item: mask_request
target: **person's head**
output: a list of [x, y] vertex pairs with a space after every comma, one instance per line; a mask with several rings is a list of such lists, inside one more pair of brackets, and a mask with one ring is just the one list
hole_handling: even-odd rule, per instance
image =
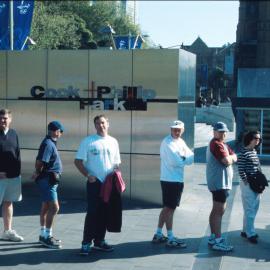
[[171, 136], [175, 139], [180, 138], [184, 131], [184, 124], [183, 122], [179, 120], [176, 120], [172, 122], [170, 126], [171, 130]]
[[261, 142], [261, 136], [259, 131], [251, 131], [247, 132], [244, 136], [243, 141], [244, 146], [249, 148], [253, 149], [258, 146]]
[[109, 123], [108, 118], [104, 115], [99, 115], [95, 116], [94, 120], [94, 124], [98, 135], [103, 136], [103, 137], [107, 135], [108, 133]]
[[53, 138], [57, 139], [60, 138], [64, 131], [64, 126], [58, 121], [53, 121], [48, 124], [48, 135], [52, 137]]
[[6, 109], [0, 109], [0, 130], [4, 130], [8, 129], [12, 120], [12, 115], [10, 110]]
[[229, 131], [226, 124], [222, 122], [218, 122], [214, 124], [213, 127], [214, 134], [214, 138], [220, 140], [220, 141], [224, 141], [226, 136], [226, 132], [228, 132]]

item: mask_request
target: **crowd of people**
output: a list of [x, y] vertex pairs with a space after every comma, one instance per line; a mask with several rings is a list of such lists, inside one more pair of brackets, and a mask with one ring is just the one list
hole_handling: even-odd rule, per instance
[[[250, 185], [249, 178], [262, 171], [256, 149], [261, 141], [260, 131], [249, 131], [244, 137], [242, 149], [237, 156], [225, 141], [228, 129], [225, 123], [217, 122], [213, 127], [213, 137], [209, 143], [206, 154], [206, 175], [207, 185], [213, 201], [209, 219], [211, 234], [208, 240], [208, 244], [213, 250], [224, 251], [232, 251], [233, 247], [226, 242], [222, 235], [222, 218], [226, 208], [226, 202], [232, 188], [233, 169], [232, 165], [238, 161], [243, 208], [243, 227], [241, 235], [253, 244], [259, 243], [254, 224], [259, 205], [261, 195], [253, 190]], [[105, 201], [101, 195], [105, 186], [106, 191], [119, 193], [124, 190], [119, 168], [121, 161], [118, 141], [113, 137], [109, 135], [109, 119], [104, 115], [97, 115], [94, 119], [96, 134], [91, 134], [82, 140], [75, 157], [74, 164], [82, 176], [86, 179], [87, 205], [80, 255], [88, 255], [92, 249], [108, 252], [115, 250], [105, 240], [107, 228], [107, 217], [109, 200]], [[159, 215], [157, 227], [152, 240], [153, 244], [165, 243], [168, 248], [185, 248], [187, 245], [185, 241], [175, 236], [173, 232], [173, 219], [175, 210], [180, 204], [182, 194], [184, 190], [184, 166], [194, 163], [194, 154], [182, 138], [185, 128], [184, 122], [175, 119], [169, 126], [169, 134], [162, 140], [160, 148], [160, 180], [163, 206]], [[61, 158], [57, 149], [57, 142], [65, 131], [63, 124], [58, 121], [53, 121], [48, 124], [48, 131], [41, 143], [36, 158], [34, 171], [32, 178], [36, 183], [41, 198], [40, 223], [40, 234], [38, 240], [43, 246], [54, 249], [60, 249], [62, 245], [61, 240], [55, 238], [52, 229], [55, 219], [60, 208], [57, 193], [58, 184], [61, 178], [62, 170]], [[0, 199], [4, 228], [1, 239], [18, 242], [25, 240], [12, 228], [13, 208], [13, 202], [21, 201], [21, 161], [18, 135], [15, 130], [10, 128], [12, 117], [11, 111], [7, 109], [0, 109]], [[163, 231], [164, 225], [166, 229], [166, 235]], [[119, 201], [117, 208], [121, 208]]]

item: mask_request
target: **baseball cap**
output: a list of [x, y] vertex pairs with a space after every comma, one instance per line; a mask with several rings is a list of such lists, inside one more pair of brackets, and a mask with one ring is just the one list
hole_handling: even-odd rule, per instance
[[48, 130], [55, 131], [60, 129], [61, 132], [65, 131], [64, 130], [64, 126], [58, 121], [53, 121], [49, 123], [48, 126]]
[[222, 122], [218, 122], [213, 125], [213, 129], [216, 131], [224, 132], [228, 132], [229, 131], [226, 124]]
[[184, 128], [184, 123], [183, 122], [179, 120], [176, 120], [172, 122], [170, 126], [170, 128], [175, 128], [180, 129]]

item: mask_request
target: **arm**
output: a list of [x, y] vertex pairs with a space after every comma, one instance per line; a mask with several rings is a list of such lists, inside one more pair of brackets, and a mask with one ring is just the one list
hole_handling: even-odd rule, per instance
[[241, 179], [244, 183], [247, 183], [247, 175], [245, 171], [245, 167], [246, 161], [245, 156], [241, 153], [240, 152], [238, 159], [238, 172]]
[[75, 158], [74, 163], [76, 167], [83, 176], [86, 177], [89, 182], [92, 183], [96, 182], [96, 180], [97, 180], [95, 176], [92, 176], [88, 174], [88, 172], [84, 166], [83, 162], [84, 161], [80, 159], [76, 159]]
[[233, 154], [229, 155], [225, 157], [222, 159], [221, 160], [222, 163], [226, 166], [227, 166], [231, 165], [237, 161], [237, 157], [236, 154]]

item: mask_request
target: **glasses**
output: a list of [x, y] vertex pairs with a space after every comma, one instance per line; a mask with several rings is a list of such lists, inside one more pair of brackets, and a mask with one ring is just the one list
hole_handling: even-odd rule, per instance
[[254, 140], [261, 140], [261, 138], [259, 137], [253, 137]]

